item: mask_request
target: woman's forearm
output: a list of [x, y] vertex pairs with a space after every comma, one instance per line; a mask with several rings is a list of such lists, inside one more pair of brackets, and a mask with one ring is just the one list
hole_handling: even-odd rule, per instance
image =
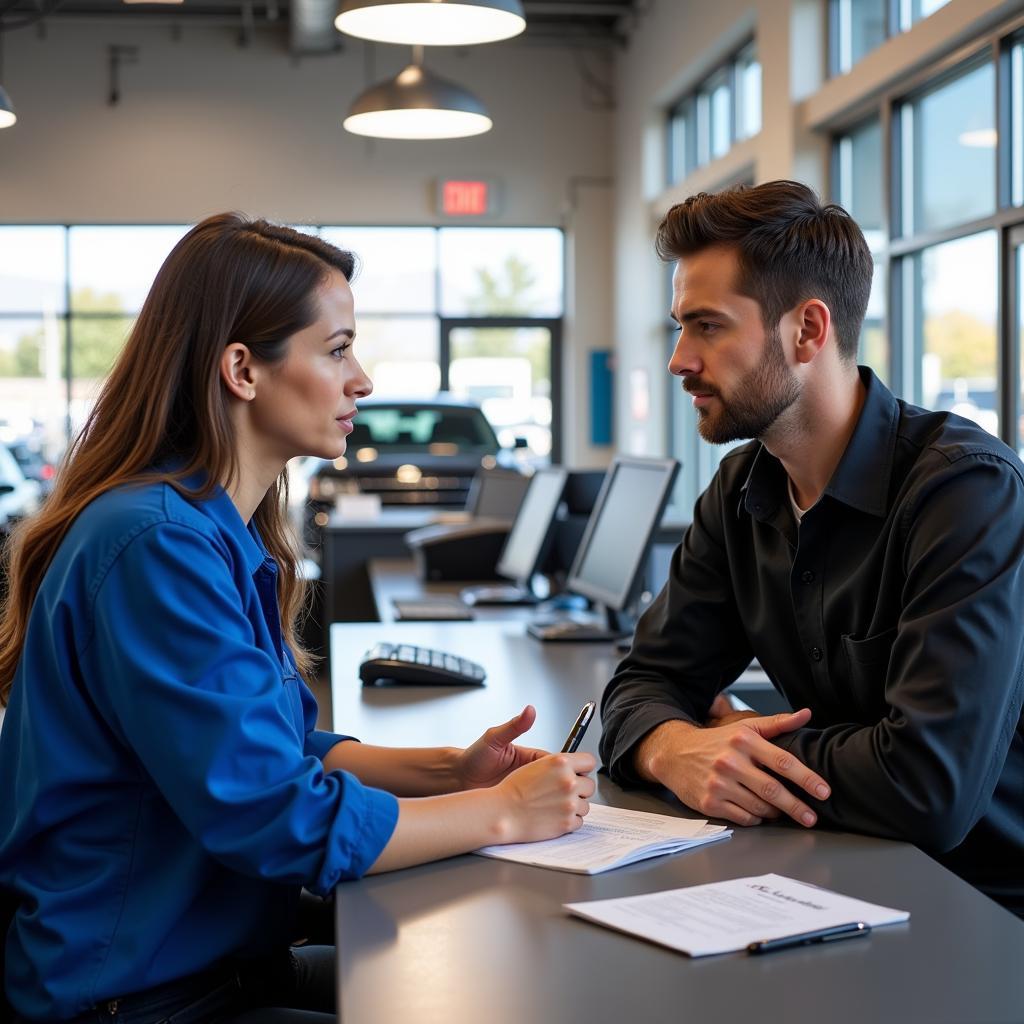
[[496, 790], [467, 791], [434, 797], [399, 800], [399, 820], [388, 843], [368, 872], [372, 874], [390, 871], [470, 852], [486, 845], [506, 842], [509, 826], [502, 812], [502, 801]]
[[351, 772], [364, 784], [386, 790], [400, 797], [425, 797], [453, 793], [465, 787], [457, 771], [457, 761], [460, 750], [454, 747], [432, 748], [391, 748], [374, 746], [352, 741], [343, 741], [332, 747], [322, 762], [327, 771], [339, 769]]

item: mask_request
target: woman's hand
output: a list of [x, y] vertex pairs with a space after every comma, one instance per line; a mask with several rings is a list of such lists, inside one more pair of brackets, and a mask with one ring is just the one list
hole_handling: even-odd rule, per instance
[[579, 752], [571, 754], [562, 753], [544, 756], [511, 773], [497, 788], [496, 794], [502, 799], [504, 806], [500, 821], [498, 842], [503, 844], [529, 842], [553, 838], [580, 828], [589, 810], [589, 800], [596, 788], [594, 780], [587, 775], [596, 768], [596, 760], [592, 754]]
[[457, 756], [456, 773], [461, 789], [473, 789], [491, 787], [500, 782], [517, 769], [546, 756], [547, 752], [539, 749], [516, 746], [513, 741], [532, 727], [536, 718], [536, 712], [532, 705], [527, 705], [519, 715], [504, 724], [490, 728], [476, 741]]

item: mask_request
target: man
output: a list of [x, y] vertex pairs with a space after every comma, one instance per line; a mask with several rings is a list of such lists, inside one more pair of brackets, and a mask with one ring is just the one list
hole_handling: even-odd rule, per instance
[[[820, 824], [913, 842], [1015, 912], [1024, 915], [1024, 627], [1024, 469], [1014, 452], [973, 423], [949, 413], [927, 411], [898, 400], [854, 357], [871, 284], [872, 260], [859, 228], [839, 206], [822, 206], [810, 188], [779, 180], [753, 188], [698, 195], [671, 209], [658, 229], [657, 248], [663, 259], [675, 262], [672, 313], [681, 330], [669, 367], [693, 399], [702, 438], [714, 443], [755, 439], [729, 452], [694, 508], [693, 521], [672, 561], [669, 582], [638, 624], [635, 642], [604, 693], [601, 754], [613, 778], [624, 784], [661, 783], [699, 812], [748, 826], [785, 815], [806, 827]], [[725, 714], [718, 696], [755, 656], [796, 713], [784, 715]]]

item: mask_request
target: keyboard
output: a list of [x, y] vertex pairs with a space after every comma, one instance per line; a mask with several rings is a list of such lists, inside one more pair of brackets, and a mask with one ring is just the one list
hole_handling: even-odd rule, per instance
[[383, 682], [390, 682], [414, 685], [483, 685], [486, 675], [484, 668], [479, 664], [449, 652], [410, 644], [378, 643], [366, 653], [360, 666], [359, 675], [364, 685], [372, 685]]

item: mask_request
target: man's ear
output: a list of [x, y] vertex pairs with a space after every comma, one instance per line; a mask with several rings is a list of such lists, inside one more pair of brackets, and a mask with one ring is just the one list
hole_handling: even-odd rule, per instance
[[799, 331], [795, 347], [795, 354], [798, 362], [810, 363], [825, 346], [832, 332], [831, 314], [828, 306], [821, 299], [809, 299], [798, 307], [796, 311], [797, 326]]
[[225, 347], [219, 363], [220, 376], [226, 388], [237, 398], [244, 401], [251, 401], [255, 396], [255, 378], [250, 350], [243, 343], [233, 343]]

